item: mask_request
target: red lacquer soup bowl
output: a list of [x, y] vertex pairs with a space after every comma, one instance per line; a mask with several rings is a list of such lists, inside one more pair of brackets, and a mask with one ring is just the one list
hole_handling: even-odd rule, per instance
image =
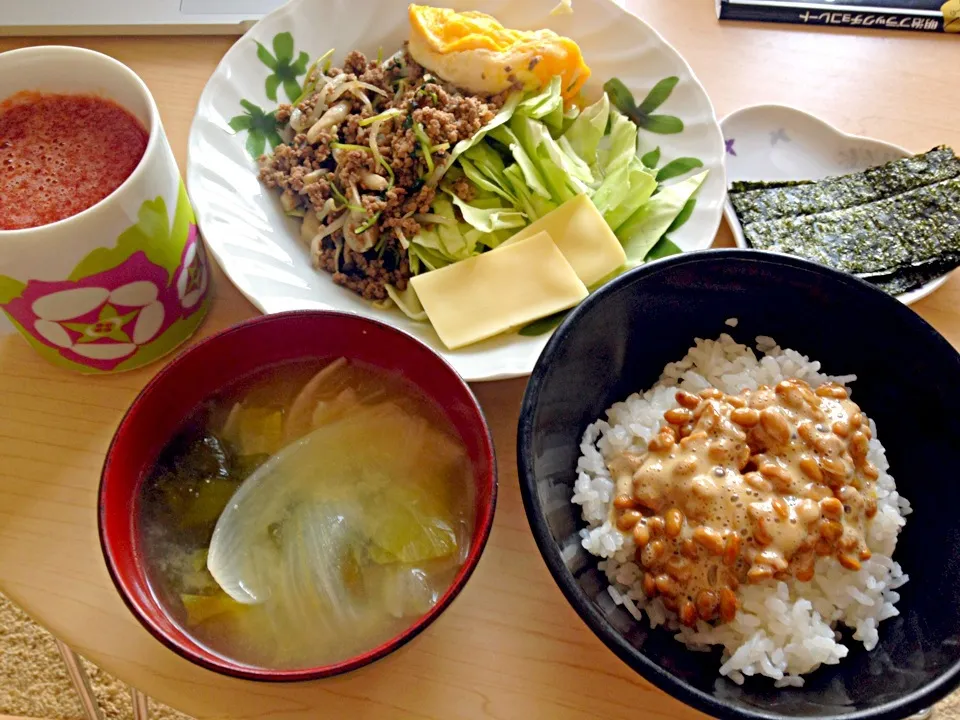
[[[141, 392], [121, 422], [106, 456], [99, 493], [99, 533], [107, 568], [122, 598], [139, 621], [164, 645], [198, 665], [223, 674], [263, 681], [301, 681], [336, 675], [369, 664], [409, 642], [442, 614], [463, 588], [478, 563], [491, 530], [497, 491], [496, 466], [491, 436], [481, 409], [469, 387], [437, 354], [413, 338], [378, 322], [342, 313], [310, 311], [269, 315], [229, 328], [189, 348], [164, 368]], [[178, 625], [150, 588], [138, 524], [140, 492], [162, 449], [184, 422], [203, 402], [240, 379], [285, 362], [344, 357], [399, 373], [440, 406], [460, 435], [471, 459], [475, 496], [475, 522], [469, 554], [450, 585], [434, 606], [404, 631], [377, 647], [335, 664], [292, 670], [254, 667], [225, 658], [196, 641]]]

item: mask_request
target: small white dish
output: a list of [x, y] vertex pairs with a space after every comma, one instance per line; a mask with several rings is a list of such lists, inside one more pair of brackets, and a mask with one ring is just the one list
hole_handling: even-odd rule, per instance
[[[256, 307], [266, 313], [300, 309], [331, 309], [379, 320], [419, 338], [445, 358], [467, 382], [484, 381], [529, 375], [550, 334], [528, 337], [513, 331], [456, 351], [447, 350], [429, 324], [414, 322], [397, 310], [379, 310], [311, 267], [306, 246], [298, 239], [298, 223], [284, 216], [277, 194], [259, 184], [252, 155], [263, 151], [272, 131], [267, 114], [292, 93], [298, 94], [307, 63], [335, 47], [334, 63], [341, 63], [347, 51], [357, 48], [374, 57], [380, 47], [390, 54], [408, 37], [407, 1], [391, 0], [292, 0], [260, 21], [228, 51], [203, 91], [190, 132], [186, 173], [188, 188], [206, 244], [229, 278]], [[683, 252], [709, 248], [720, 222], [726, 189], [723, 172], [723, 141], [709, 97], [681, 55], [651, 27], [619, 6], [622, 0], [576, 0], [573, 14], [550, 14], [557, 0], [444, 0], [443, 6], [489, 13], [511, 28], [549, 28], [578, 42], [593, 73], [586, 91], [589, 100], [598, 97], [605, 81], [617, 76], [639, 101], [663, 79], [674, 77], [678, 82], [658, 113], [682, 119], [684, 129], [666, 134], [642, 131], [640, 154], [660, 148], [660, 167], [678, 158], [696, 158], [709, 173], [688, 220], [669, 237]], [[682, 175], [666, 182], [681, 182]]]
[[[875, 139], [844, 133], [822, 119], [793, 107], [769, 104], [746, 107], [727, 116], [720, 123], [725, 141], [725, 164], [728, 186], [736, 181], [820, 180], [827, 177], [851, 173], [915, 154], [902, 147]], [[911, 304], [932, 293], [946, 282], [947, 273], [912, 291], [896, 296], [906, 304]], [[728, 197], [724, 204], [724, 212], [738, 247], [749, 248], [731, 202]]]

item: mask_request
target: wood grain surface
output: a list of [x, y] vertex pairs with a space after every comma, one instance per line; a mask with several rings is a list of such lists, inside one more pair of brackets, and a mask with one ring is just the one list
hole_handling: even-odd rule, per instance
[[[576, 616], [553, 582], [535, 547], [520, 501], [515, 462], [515, 428], [523, 380], [474, 385], [491, 424], [499, 456], [500, 498], [493, 535], [475, 576], [448, 612], [411, 646], [373, 666], [341, 678], [283, 687], [228, 679], [198, 668], [167, 651], [141, 628], [117, 596], [105, 570], [96, 534], [96, 492], [103, 455], [124, 409], [158, 367], [110, 377], [86, 378], [48, 366], [16, 335], [0, 336], [0, 588], [38, 621], [91, 660], [154, 697], [199, 718], [345, 718], [477, 720], [692, 718], [698, 714], [644, 682], [610, 653]], [[716, 22], [713, 0], [633, 0], [626, 3], [677, 47], [706, 87], [719, 117], [752, 103], [789, 103], [822, 117], [847, 132], [868, 135], [921, 151], [942, 143], [960, 147], [960, 94], [956, 89], [957, 39], [912, 33], [809, 30], [800, 27]], [[233, 40], [227, 38], [153, 38], [1, 39], [0, 51], [40, 43], [74, 44], [107, 53], [127, 64], [145, 80], [155, 96], [179, 164], [184, 167], [189, 124], [204, 83]], [[913, 307], [955, 345], [960, 344], [960, 277], [958, 273], [938, 292]], [[201, 337], [256, 313], [219, 271], [215, 278], [216, 302]], [[717, 244], [732, 245], [728, 228], [722, 225]]]

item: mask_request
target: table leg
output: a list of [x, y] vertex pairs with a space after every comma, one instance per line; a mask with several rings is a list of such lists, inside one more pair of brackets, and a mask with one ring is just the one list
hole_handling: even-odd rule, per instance
[[135, 688], [131, 687], [130, 691], [133, 707], [133, 716], [134, 720], [149, 720], [149, 697]]
[[55, 639], [56, 644], [70, 679], [78, 695], [86, 716], [87, 720], [103, 720], [98, 703], [92, 691], [88, 677], [78, 657], [69, 647], [59, 640]]

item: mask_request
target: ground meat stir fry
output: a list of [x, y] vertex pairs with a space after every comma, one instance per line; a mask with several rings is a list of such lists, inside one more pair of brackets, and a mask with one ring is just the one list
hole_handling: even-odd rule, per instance
[[[332, 274], [335, 282], [374, 302], [388, 299], [387, 284], [404, 291], [411, 273], [406, 242], [421, 230], [415, 215], [429, 212], [437, 191], [430, 172], [443, 165], [455, 143], [472, 136], [494, 117], [504, 100], [504, 96], [486, 97], [465, 94], [426, 72], [404, 51], [380, 65], [356, 51], [348, 54], [342, 69], [315, 67], [308, 73], [305, 87], [313, 88], [297, 106], [281, 105], [275, 117], [287, 125], [288, 140], [260, 159], [260, 179], [267, 187], [279, 189], [285, 212], [304, 215], [303, 239], [310, 244], [314, 266]], [[460, 181], [452, 190], [463, 199], [472, 198], [472, 186]]]

